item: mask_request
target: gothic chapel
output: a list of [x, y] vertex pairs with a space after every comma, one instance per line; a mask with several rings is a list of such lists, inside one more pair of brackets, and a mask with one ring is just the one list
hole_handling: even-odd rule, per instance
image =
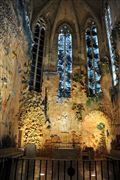
[[[74, 159], [89, 160], [98, 158], [113, 157], [120, 157], [120, 81], [120, 6], [120, 0], [0, 0], [0, 169], [0, 180], [9, 180], [8, 175], [2, 165], [3, 159], [8, 157], [12, 158], [17, 152], [24, 153], [23, 157], [29, 155], [33, 157], [34, 152], [36, 157], [59, 159]], [[22, 171], [22, 167], [26, 171], [27, 166], [32, 168], [33, 162], [29, 161], [25, 166], [24, 162], [21, 169], [20, 167], [21, 160], [15, 171], [14, 179], [11, 172], [9, 175], [11, 179], [19, 180], [18, 174], [22, 172], [21, 179], [26, 175], [26, 180], [30, 178], [30, 174], [34, 169], [26, 173]], [[76, 170], [79, 164], [74, 166], [74, 161], [67, 170], [67, 161], [66, 166], [66, 179], [72, 178], [78, 180], [79, 168]], [[53, 174], [51, 180], [65, 180], [62, 176], [62, 171], [57, 164], [55, 166], [57, 175]], [[45, 172], [41, 171], [46, 180], [49, 180], [51, 175], [49, 171], [50, 164], [43, 164]], [[37, 161], [35, 164], [35, 174], [33, 179], [37, 178]], [[120, 176], [116, 170], [114, 173], [119, 180]], [[85, 175], [89, 179], [91, 179], [91, 174]], [[87, 169], [92, 173], [91, 166]], [[4, 165], [8, 168], [8, 172], [10, 172], [9, 166]], [[61, 172], [61, 178], [58, 178]]]

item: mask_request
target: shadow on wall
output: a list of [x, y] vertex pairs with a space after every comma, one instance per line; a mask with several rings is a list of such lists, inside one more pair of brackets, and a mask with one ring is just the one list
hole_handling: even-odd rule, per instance
[[114, 140], [112, 140], [111, 145], [111, 149], [120, 150], [120, 135], [116, 135], [116, 136]]
[[1, 140], [0, 143], [0, 149], [14, 147], [16, 147], [15, 137], [11, 137], [8, 135], [4, 135]]
[[100, 154], [103, 153], [103, 154], [110, 151], [111, 147], [111, 138], [112, 140], [111, 130], [109, 122], [109, 120], [105, 115], [105, 114], [99, 111], [92, 111], [86, 116], [82, 124], [82, 135], [81, 133], [83, 144], [83, 148], [86, 147], [92, 147], [96, 153]]

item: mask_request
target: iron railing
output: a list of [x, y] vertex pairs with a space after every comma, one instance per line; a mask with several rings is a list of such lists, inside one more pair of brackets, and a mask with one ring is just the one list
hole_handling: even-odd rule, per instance
[[24, 158], [19, 158], [21, 159], [15, 158], [9, 159], [5, 158], [7, 159], [0, 159], [0, 180], [120, 180], [120, 160], [109, 160], [111, 159], [105, 160], [84, 161], [78, 160], [64, 160], [48, 159], [28, 158], [30, 159]]

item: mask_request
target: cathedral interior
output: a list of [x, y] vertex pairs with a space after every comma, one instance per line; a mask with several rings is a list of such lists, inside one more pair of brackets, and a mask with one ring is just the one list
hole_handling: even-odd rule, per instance
[[[86, 149], [93, 152], [95, 158], [102, 158], [107, 154], [120, 157], [120, 85], [119, 81], [120, 75], [120, 0], [0, 0], [0, 159], [4, 156], [5, 150], [9, 154], [11, 148], [23, 151], [30, 145], [36, 149], [37, 157], [57, 158], [60, 159], [62, 155], [67, 159], [67, 155], [78, 159]], [[3, 180], [9, 180], [4, 176]]]

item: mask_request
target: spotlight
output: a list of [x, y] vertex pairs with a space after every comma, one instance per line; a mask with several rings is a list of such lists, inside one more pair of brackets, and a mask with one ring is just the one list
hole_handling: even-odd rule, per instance
[[44, 173], [40, 173], [40, 176], [45, 176], [45, 174]]
[[93, 174], [90, 176], [94, 177], [97, 175]]

